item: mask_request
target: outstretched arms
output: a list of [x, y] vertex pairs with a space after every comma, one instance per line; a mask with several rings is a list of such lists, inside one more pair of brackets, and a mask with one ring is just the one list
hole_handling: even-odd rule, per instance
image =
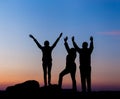
[[52, 48], [54, 48], [58, 42], [61, 37], [63, 33], [60, 33], [59, 37], [58, 37], [52, 46]]
[[74, 35], [72, 38], [72, 41], [73, 45], [77, 51], [80, 50], [80, 49], [76, 43], [74, 39]]
[[67, 35], [64, 39], [64, 44], [67, 51], [69, 54], [69, 48], [70, 50], [68, 43], [67, 42], [68, 38]]
[[42, 47], [36, 39], [31, 33], [29, 36], [31, 38], [32, 38], [39, 48], [41, 49]]

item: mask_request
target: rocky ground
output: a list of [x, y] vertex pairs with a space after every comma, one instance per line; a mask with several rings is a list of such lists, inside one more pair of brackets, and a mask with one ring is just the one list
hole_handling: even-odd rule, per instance
[[57, 98], [61, 99], [59, 98], [66, 98], [75, 99], [79, 98], [77, 99], [96, 98], [114, 98], [112, 99], [120, 98], [120, 91], [100, 91], [88, 93], [84, 93], [77, 91], [76, 92], [71, 89], [61, 89], [55, 84], [54, 84], [50, 86], [45, 87], [41, 87], [37, 81], [33, 80], [30, 80], [22, 83], [16, 84], [17, 85], [7, 87], [5, 91], [0, 91], [0, 99], [17, 98], [15, 99], [19, 98], [23, 99], [25, 98], [29, 99], [27, 98], [34, 99], [40, 99], [44, 98], [42, 99], [50, 98], [50, 99], [54, 98], [58, 99]]

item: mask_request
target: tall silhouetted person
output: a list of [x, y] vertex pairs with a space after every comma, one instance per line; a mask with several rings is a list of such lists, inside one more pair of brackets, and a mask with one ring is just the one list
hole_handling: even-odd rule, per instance
[[69, 48], [69, 46], [67, 42], [68, 38], [69, 37], [64, 38], [64, 44], [68, 54], [67, 53], [66, 60], [66, 66], [64, 70], [59, 74], [59, 79], [58, 84], [61, 89], [62, 84], [63, 76], [69, 73], [70, 73], [72, 80], [72, 88], [75, 92], [77, 90], [76, 83], [75, 75], [76, 73], [76, 65], [75, 61], [76, 57], [76, 52], [75, 48]]
[[[44, 46], [43, 46], [37, 41], [35, 37], [32, 37], [34, 36], [30, 34], [29, 36], [30, 36], [41, 50], [42, 52], [42, 63], [44, 75], [44, 84], [45, 86], [50, 85], [51, 85], [51, 75], [52, 61], [52, 52], [58, 42], [62, 35], [62, 32], [53, 44], [52, 46], [49, 45], [49, 41], [48, 40], [44, 41]], [[48, 80], [47, 78], [48, 76]]]
[[88, 43], [87, 42], [83, 42], [82, 44], [82, 48], [79, 48], [74, 39], [74, 35], [72, 38], [72, 41], [75, 48], [79, 54], [80, 68], [81, 82], [82, 88], [82, 92], [87, 92], [85, 91], [90, 92], [91, 92], [91, 54], [94, 48], [93, 43], [93, 38], [91, 35], [90, 40], [90, 42], [91, 40], [90, 45], [88, 49]]

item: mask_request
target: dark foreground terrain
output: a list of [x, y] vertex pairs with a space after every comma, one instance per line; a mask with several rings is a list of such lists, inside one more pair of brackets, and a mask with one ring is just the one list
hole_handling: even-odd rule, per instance
[[43, 99], [50, 98], [50, 99], [54, 98], [58, 99], [57, 98], [61, 99], [59, 98], [64, 98], [77, 99], [96, 98], [102, 99], [103, 98], [108, 98], [117, 99], [115, 98], [119, 99], [120, 97], [120, 91], [98, 91], [89, 93], [85, 93], [79, 92], [80, 91], [75, 92], [70, 89], [61, 89], [55, 84], [50, 86], [44, 87], [40, 87], [39, 83], [37, 81], [33, 80], [30, 80], [19, 84], [15, 84], [17, 85], [7, 87], [5, 91], [0, 91], [0, 99], [6, 99], [10, 98], [8, 99], [14, 98], [19, 99], [19, 98], [23, 99], [25, 98], [29, 99], [27, 98], [38, 99]]

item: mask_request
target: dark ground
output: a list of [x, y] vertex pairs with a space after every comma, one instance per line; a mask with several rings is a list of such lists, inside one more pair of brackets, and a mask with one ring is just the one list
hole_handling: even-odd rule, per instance
[[61, 89], [55, 84], [50, 86], [44, 87], [40, 87], [39, 83], [37, 81], [33, 80], [30, 80], [19, 84], [15, 84], [17, 85], [7, 87], [5, 91], [0, 91], [0, 99], [6, 99], [10, 98], [9, 99], [13, 98], [20, 99], [28, 98], [33, 99], [42, 99], [51, 98], [49, 99], [56, 98], [54, 99], [60, 98], [58, 99], [62, 98], [65, 99], [63, 98], [78, 99], [97, 98], [95, 99], [99, 98], [100, 99], [105, 98], [120, 99], [120, 91], [93, 91], [90, 93], [85, 92], [87, 93], [78, 92], [80, 91], [75, 92], [70, 89]]

